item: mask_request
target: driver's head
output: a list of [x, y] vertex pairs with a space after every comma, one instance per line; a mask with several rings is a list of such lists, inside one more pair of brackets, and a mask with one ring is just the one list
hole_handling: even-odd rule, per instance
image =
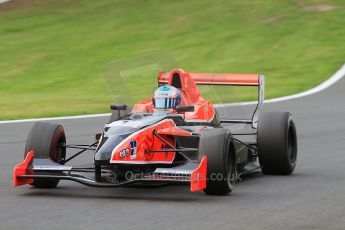
[[155, 109], [171, 109], [181, 104], [182, 96], [181, 98], [181, 93], [179, 90], [172, 86], [168, 85], [165, 85], [160, 87], [154, 92], [153, 99], [153, 104]]

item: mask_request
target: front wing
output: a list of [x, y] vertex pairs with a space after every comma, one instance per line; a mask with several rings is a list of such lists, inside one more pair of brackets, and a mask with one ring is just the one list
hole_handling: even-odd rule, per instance
[[203, 157], [200, 162], [188, 162], [182, 165], [170, 168], [158, 168], [152, 173], [148, 174], [144, 174], [137, 178], [120, 182], [115, 181], [113, 182], [96, 182], [94, 179], [77, 172], [83, 171], [79, 168], [66, 165], [61, 165], [54, 162], [47, 158], [39, 158], [34, 156], [34, 152], [30, 151], [27, 155], [23, 162], [15, 166], [14, 171], [14, 186], [17, 186], [34, 183], [34, 179], [55, 179], [75, 181], [84, 185], [93, 187], [112, 188], [122, 187], [134, 184], [147, 183], [155, 183], [159, 182], [168, 183], [190, 183], [190, 191], [194, 192], [206, 188], [207, 172], [207, 156]]

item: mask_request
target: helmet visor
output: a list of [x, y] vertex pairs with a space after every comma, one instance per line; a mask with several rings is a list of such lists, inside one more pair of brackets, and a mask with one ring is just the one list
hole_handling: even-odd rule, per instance
[[164, 109], [175, 108], [177, 103], [177, 99], [175, 98], [156, 98], [155, 100], [154, 98], [155, 104], [155, 108], [158, 109]]

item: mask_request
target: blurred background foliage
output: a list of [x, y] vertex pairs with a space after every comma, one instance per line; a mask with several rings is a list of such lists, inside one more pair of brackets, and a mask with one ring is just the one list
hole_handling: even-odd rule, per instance
[[[345, 49], [345, 4], [343, 0], [291, 0], [287, 1], [267, 0], [218, 0], [212, 1], [186, 0], [61, 0], [57, 1], [41, 0], [15, 0], [0, 6], [0, 119], [10, 119], [109, 112], [109, 103], [122, 99], [112, 95], [114, 91], [110, 87], [119, 81], [112, 82], [112, 70], [117, 71], [122, 60], [131, 60], [136, 67], [135, 59], [160, 52], [170, 57], [165, 66], [179, 67], [191, 72], [262, 73], [266, 74], [266, 97], [270, 98], [292, 94], [314, 87], [330, 76], [344, 63]], [[215, 103], [251, 100], [256, 98], [256, 90], [235, 87], [230, 89], [222, 87], [216, 90], [208, 88], [202, 89], [206, 98], [215, 100]], [[156, 83], [156, 70], [161, 66], [152, 62], [147, 77], [121, 79], [129, 96], [143, 91], [148, 99]], [[128, 72], [131, 67], [127, 67], [123, 69]]]

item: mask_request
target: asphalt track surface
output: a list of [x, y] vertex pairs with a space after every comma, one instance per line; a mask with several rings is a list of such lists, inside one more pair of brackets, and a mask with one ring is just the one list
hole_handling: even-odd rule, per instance
[[[206, 196], [203, 192], [189, 193], [189, 187], [176, 185], [153, 188], [135, 188], [103, 189], [91, 188], [71, 182], [60, 182], [59, 187], [51, 190], [37, 189], [27, 186], [12, 188], [12, 174], [13, 166], [23, 160], [23, 150], [27, 133], [33, 123], [0, 124], [0, 229], [145, 229], [302, 229], [345, 229], [345, 110], [345, 77], [331, 87], [319, 93], [298, 99], [265, 105], [265, 111], [289, 111], [293, 114], [298, 130], [299, 152], [297, 167], [291, 176], [268, 176], [257, 173], [245, 178], [237, 184], [232, 194], [225, 196]], [[78, 144], [92, 141], [95, 133], [100, 131], [107, 117], [75, 120], [58, 120], [64, 126], [67, 134], [68, 142]], [[86, 162], [92, 159], [92, 152], [83, 156], [81, 161]], [[228, 111], [242, 111], [244, 108], [230, 107]]]

